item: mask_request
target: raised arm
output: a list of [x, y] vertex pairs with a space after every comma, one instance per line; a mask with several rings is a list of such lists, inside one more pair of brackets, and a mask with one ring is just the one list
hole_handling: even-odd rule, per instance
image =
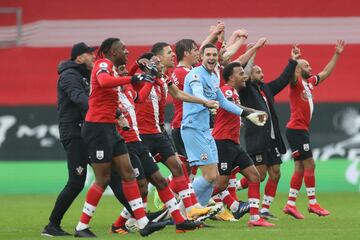
[[296, 78], [295, 70], [298, 63], [297, 61], [300, 57], [301, 56], [301, 52], [297, 45], [294, 45], [291, 51], [291, 58], [288, 63], [288, 64], [279, 77], [275, 79], [268, 84], [274, 96], [276, 95], [290, 83], [288, 82], [293, 82]]
[[248, 34], [246, 30], [244, 29], [241, 29], [234, 31], [228, 42], [228, 45], [224, 54], [223, 55], [223, 61], [225, 62], [229, 59], [239, 50], [241, 46], [246, 40], [248, 36]]
[[216, 26], [211, 26], [210, 31], [210, 33], [201, 44], [200, 49], [205, 45], [208, 43], [210, 43], [215, 44], [218, 39], [218, 35], [220, 35], [225, 29], [225, 24], [223, 22], [219, 22]]
[[319, 78], [319, 82], [317, 83], [320, 83], [326, 79], [332, 72], [335, 67], [335, 66], [340, 55], [343, 52], [345, 44], [344, 40], [337, 40], [335, 47], [335, 52], [332, 58], [331, 59], [322, 71], [318, 74]]
[[235, 60], [233, 61], [237, 61], [239, 62], [243, 65], [245, 65], [253, 55], [255, 53], [267, 43], [267, 39], [265, 38], [260, 38], [255, 44], [255, 45], [248, 50], [243, 54]]
[[[244, 71], [247, 76], [251, 76], [252, 69], [254, 65], [255, 61], [256, 54], [256, 50], [252, 55], [249, 60], [246, 64], [245, 67], [244, 66], [244, 64], [241, 65], [245, 68], [244, 69]], [[254, 44], [252, 43], [247, 45], [247, 51], [252, 48]]]

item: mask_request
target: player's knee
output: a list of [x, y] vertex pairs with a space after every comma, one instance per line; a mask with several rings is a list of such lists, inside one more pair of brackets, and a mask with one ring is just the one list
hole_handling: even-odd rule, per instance
[[203, 172], [203, 176], [208, 182], [212, 183], [215, 182], [216, 178], [217, 180], [218, 174], [215, 172], [212, 171], [204, 174]]
[[168, 183], [166, 179], [160, 174], [152, 174], [154, 175], [150, 178], [152, 178], [152, 182], [153, 184], [156, 188], [161, 190], [162, 189], [168, 186]]
[[266, 173], [262, 173], [258, 175], [260, 180], [258, 181], [263, 182], [264, 181], [267, 175]]
[[315, 169], [315, 162], [313, 161], [304, 161], [304, 168], [307, 169]]
[[294, 170], [299, 173], [302, 173], [302, 175], [304, 171], [304, 167], [300, 161], [296, 162], [295, 163], [295, 169]]
[[136, 176], [135, 178], [135, 174], [134, 171], [129, 171], [127, 172], [123, 172], [122, 176], [121, 177], [123, 181], [127, 182], [135, 180]]
[[180, 164], [180, 162], [173, 156], [170, 156], [166, 162], [166, 164], [169, 168], [173, 176], [176, 177], [182, 176], [184, 175], [182, 167]]
[[96, 179], [95, 182], [95, 184], [103, 189], [107, 189], [105, 188], [109, 185], [110, 181], [110, 177], [108, 178]]
[[280, 170], [278, 173], [274, 174], [271, 178], [272, 180], [278, 182], [280, 179], [281, 175]]
[[221, 192], [227, 189], [227, 187], [228, 183], [227, 185], [224, 181], [223, 183], [219, 183], [218, 186], [218, 191]]
[[261, 178], [260, 174], [256, 171], [253, 172], [252, 171], [250, 175], [249, 173], [248, 180], [249, 182], [258, 183], [260, 182]]
[[145, 198], [148, 194], [148, 190], [147, 185], [140, 185], [139, 188], [140, 194], [142, 198]]
[[272, 171], [270, 175], [269, 173], [269, 177], [274, 181], [278, 182], [281, 176], [281, 174], [280, 169], [276, 169]]

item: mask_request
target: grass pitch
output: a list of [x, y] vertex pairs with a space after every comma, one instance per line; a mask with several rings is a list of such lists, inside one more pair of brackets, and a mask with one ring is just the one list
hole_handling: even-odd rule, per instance
[[[277, 227], [269, 228], [248, 228], [246, 224], [248, 219], [248, 214], [238, 222], [223, 222], [207, 220], [207, 224], [215, 226], [217, 228], [207, 228], [181, 234], [176, 234], [173, 226], [169, 226], [164, 230], [149, 236], [147, 239], [166, 240], [170, 239], [173, 240], [181, 239], [192, 240], [212, 239], [221, 240], [245, 239], [258, 240], [287, 239], [295, 240], [299, 239], [334, 240], [360, 239], [360, 193], [320, 193], [317, 200], [326, 208], [331, 211], [331, 215], [327, 217], [319, 217], [315, 215], [307, 213], [307, 200], [305, 194], [299, 195], [298, 206], [299, 210], [305, 215], [305, 220], [296, 220], [289, 216], [283, 214], [281, 210], [286, 201], [287, 194], [279, 194], [275, 200], [271, 209], [274, 214], [279, 217], [279, 221], [273, 221]], [[52, 195], [0, 195], [0, 239], [46, 239], [46, 237], [41, 237], [40, 233], [48, 221], [48, 217], [53, 206], [56, 196]], [[104, 196], [101, 200], [91, 224], [93, 230], [97, 235], [99, 239], [141, 239], [139, 234], [116, 235], [108, 233], [109, 227], [120, 211], [120, 207], [113, 196]], [[81, 195], [74, 203], [63, 219], [62, 227], [67, 231], [72, 233], [80, 215], [85, 195]], [[57, 238], [60, 239], [72, 239], [72, 237]], [[148, 201], [151, 205], [151, 196]], [[244, 197], [242, 192], [240, 197]]]

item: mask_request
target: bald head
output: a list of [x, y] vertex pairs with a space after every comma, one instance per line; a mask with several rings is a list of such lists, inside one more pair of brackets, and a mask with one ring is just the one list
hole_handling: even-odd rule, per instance
[[263, 83], [264, 81], [264, 75], [262, 70], [260, 66], [256, 65], [254, 65], [251, 71], [251, 81], [252, 81], [256, 83]]
[[312, 71], [312, 69], [308, 61], [304, 59], [300, 59], [296, 61], [298, 61], [298, 64], [296, 68], [296, 74], [300, 76], [304, 79], [308, 79], [311, 75]]

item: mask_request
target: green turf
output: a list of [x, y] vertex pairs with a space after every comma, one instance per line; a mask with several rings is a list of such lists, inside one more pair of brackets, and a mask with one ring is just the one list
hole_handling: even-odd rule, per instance
[[[273, 228], [247, 228], [246, 223], [248, 216], [238, 222], [229, 222], [207, 221], [208, 224], [216, 226], [216, 228], [206, 229], [201, 229], [196, 231], [183, 234], [175, 234], [174, 227], [168, 227], [163, 231], [150, 236], [148, 239], [166, 240], [170, 239], [172, 240], [181, 239], [192, 240], [215, 239], [219, 240], [226, 239], [246, 239], [256, 240], [289, 239], [293, 240], [302, 239], [308, 240], [312, 239], [321, 240], [342, 239], [340, 240], [356, 239], [360, 239], [360, 193], [320, 193], [318, 199], [325, 207], [331, 211], [331, 215], [327, 217], [318, 217], [314, 215], [309, 215], [306, 211], [306, 197], [302, 194], [299, 198], [298, 204], [299, 210], [303, 212], [305, 216], [305, 220], [296, 220], [281, 213], [281, 209], [286, 201], [286, 194], [279, 194], [272, 207], [272, 212], [281, 219], [275, 222], [277, 226]], [[47, 223], [47, 219], [56, 197], [55, 195], [0, 195], [0, 239], [47, 239], [39, 236], [43, 226]], [[119, 206], [114, 197], [104, 196], [101, 201], [91, 225], [94, 232], [98, 235], [99, 239], [140, 239], [140, 234], [131, 234], [118, 236], [108, 234], [108, 230], [111, 223], [116, 218], [119, 211]], [[85, 195], [81, 195], [75, 202], [65, 217], [62, 224], [65, 230], [72, 232], [78, 220]], [[62, 239], [71, 239], [71, 237], [67, 237]]]
[[[66, 161], [0, 161], [0, 194], [57, 194], [64, 186], [68, 175]], [[327, 161], [316, 161], [316, 172], [317, 192], [359, 192], [360, 178], [355, 183], [351, 183], [346, 179], [347, 171], [352, 164], [352, 161], [345, 159], [334, 159]], [[278, 187], [278, 192], [288, 193], [289, 188], [289, 183], [293, 173], [294, 165], [293, 161], [283, 162], [281, 169], [281, 178]], [[169, 170], [160, 163], [160, 170], [165, 176], [169, 176]], [[87, 183], [86, 189], [89, 185]]]

